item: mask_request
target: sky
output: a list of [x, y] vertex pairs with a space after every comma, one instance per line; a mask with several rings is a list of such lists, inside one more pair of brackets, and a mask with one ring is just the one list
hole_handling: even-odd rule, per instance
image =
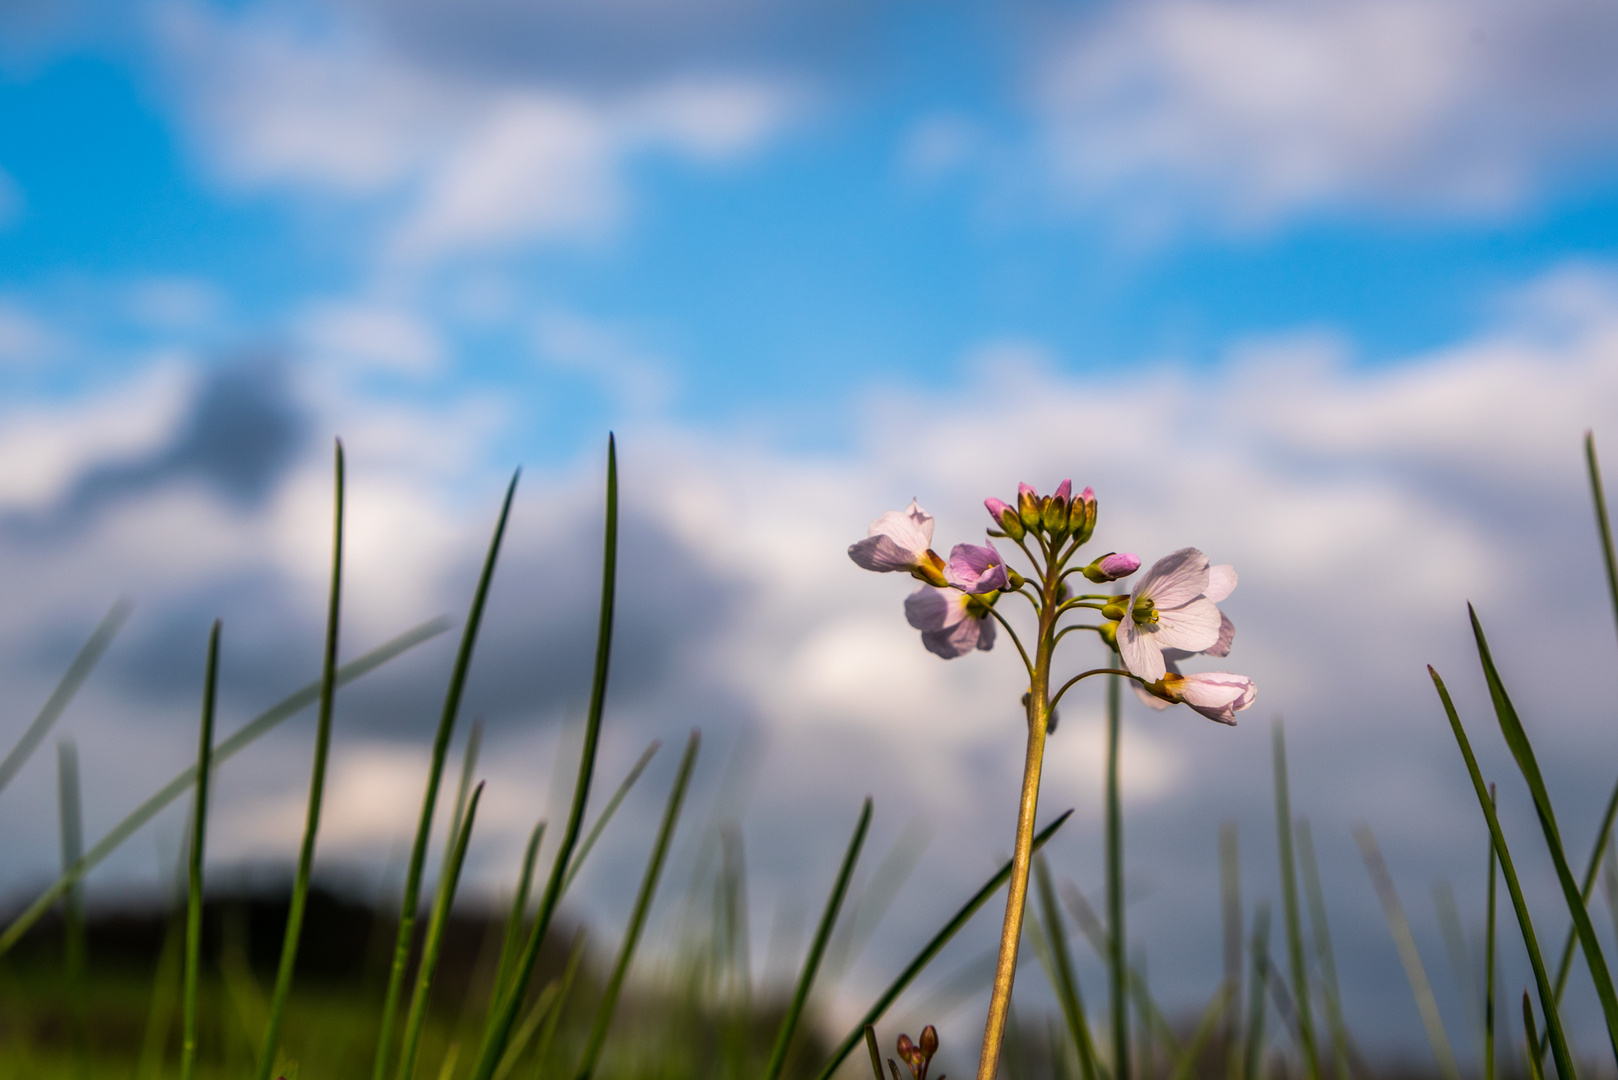
[[[121, 595], [135, 612], [60, 726], [79, 745], [92, 840], [190, 759], [208, 623], [223, 619], [222, 730], [241, 724], [317, 671], [329, 542], [331, 439], [347, 447], [349, 490], [344, 656], [440, 613], [461, 618], [510, 472], [524, 469], [466, 706], [487, 721], [485, 797], [467, 887], [487, 898], [510, 886], [526, 830], [558, 802], [588, 683], [607, 431], [616, 432], [623, 478], [623, 590], [602, 776], [615, 781], [653, 737], [666, 744], [580, 885], [574, 911], [615, 932], [686, 729], [705, 730], [699, 790], [668, 888], [685, 889], [721, 827], [743, 836], [759, 977], [789, 968], [864, 793], [877, 798], [871, 855], [924, 849], [892, 912], [831, 993], [832, 1008], [855, 1009], [1009, 849], [1021, 757], [1016, 662], [1005, 648], [945, 663], [925, 653], [902, 617], [903, 581], [864, 574], [844, 554], [875, 516], [915, 498], [938, 518], [938, 547], [981, 540], [983, 498], [1072, 478], [1099, 496], [1098, 548], [1155, 557], [1191, 544], [1239, 570], [1231, 667], [1256, 679], [1259, 699], [1234, 730], [1128, 704], [1123, 748], [1131, 930], [1166, 1006], [1189, 1015], [1219, 979], [1216, 838], [1221, 821], [1241, 825], [1245, 901], [1276, 897], [1269, 732], [1285, 717], [1297, 813], [1309, 817], [1320, 853], [1350, 1022], [1369, 1051], [1427, 1061], [1425, 1042], [1350, 828], [1364, 821], [1380, 838], [1463, 1061], [1476, 1051], [1429, 899], [1435, 881], [1451, 880], [1469, 928], [1481, 925], [1484, 833], [1423, 665], [1434, 663], [1453, 687], [1521, 849], [1539, 851], [1525, 792], [1491, 729], [1464, 604], [1475, 602], [1541, 754], [1572, 849], [1588, 850], [1618, 756], [1605, 695], [1617, 655], [1580, 453], [1584, 431], [1618, 447], [1618, 14], [1596, 0], [1149, 0], [1128, 4], [690, 3], [379, 0], [21, 0], [0, 6], [0, 556], [0, 732], [22, 730], [99, 617]], [[451, 633], [341, 694], [321, 865], [379, 890], [409, 828], [452, 651]], [[313, 722], [305, 715], [225, 768], [210, 856], [221, 871], [289, 862], [301, 823]], [[1051, 851], [1055, 871], [1100, 895], [1101, 698], [1075, 692], [1049, 748], [1044, 811], [1078, 810]], [[54, 767], [48, 745], [0, 796], [0, 889], [21, 896], [55, 867]], [[183, 822], [176, 810], [140, 834], [90, 880], [91, 902], [164, 881]], [[974, 1058], [982, 998], [920, 994], [901, 1002], [898, 1021], [941, 1024], [952, 1074]], [[1556, 935], [1564, 923], [1547, 866], [1524, 854], [1530, 897]], [[1575, 1034], [1588, 1054], [1603, 1052], [1592, 994], [1578, 976]], [[994, 941], [987, 916], [939, 962], [966, 971]], [[1037, 1007], [1048, 991], [1032, 967], [1018, 984]], [[1099, 1003], [1101, 970], [1087, 957], [1080, 974]], [[1513, 951], [1507, 987], [1529, 979]]]

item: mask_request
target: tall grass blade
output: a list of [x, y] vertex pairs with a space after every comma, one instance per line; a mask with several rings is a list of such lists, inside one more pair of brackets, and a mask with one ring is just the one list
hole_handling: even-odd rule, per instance
[[1368, 825], [1362, 823], [1354, 827], [1354, 834], [1381, 905], [1411, 989], [1440, 1074], [1448, 1080], [1459, 1080], [1459, 1071], [1405, 913], [1373, 832]]
[[1293, 835], [1283, 721], [1278, 716], [1272, 726], [1272, 745], [1278, 845], [1284, 922], [1291, 979], [1290, 987], [1296, 1007], [1297, 1026], [1306, 1076], [1311, 1080], [1319, 1080], [1319, 1063], [1316, 1048], [1298, 896]]
[[277, 975], [271, 997], [269, 1019], [256, 1071], [257, 1080], [269, 1080], [274, 1066], [300, 942], [320, 818], [333, 715], [340, 612], [345, 491], [343, 446], [339, 440], [335, 447], [333, 552], [315, 746], [304, 834], [301, 843]]
[[503, 936], [503, 941], [490, 1003], [497, 1001], [507, 984], [520, 947], [522, 931], [525, 923], [535, 864], [547, 823], [541, 819], [534, 827], [525, 849], [517, 886]]
[[1530, 998], [1525, 988], [1522, 999], [1522, 1009], [1527, 1049], [1527, 1057], [1530, 1080], [1544, 1080], [1543, 1066], [1540, 1055], [1536, 1049], [1540, 1041], [1537, 1033]]
[[1312, 928], [1315, 950], [1321, 976], [1325, 1009], [1332, 1040], [1334, 1069], [1338, 1080], [1350, 1080], [1347, 1027], [1342, 1014], [1340, 989], [1321, 881], [1308, 820], [1300, 818], [1296, 825], [1296, 834], [1298, 861]]
[[1270, 932], [1270, 915], [1268, 903], [1260, 900], [1255, 907], [1251, 948], [1252, 974], [1250, 980], [1248, 1014], [1244, 1044], [1242, 1074], [1243, 1080], [1258, 1080], [1265, 1040], [1265, 1024], [1267, 1008], [1266, 985], [1270, 980], [1269, 944]]
[[1228, 989], [1226, 1021], [1223, 1036], [1226, 1050], [1227, 1080], [1239, 1080], [1241, 1065], [1238, 1049], [1241, 1039], [1242, 942], [1243, 924], [1241, 897], [1238, 829], [1234, 822], [1225, 822], [1220, 827], [1219, 840], [1225, 983]]
[[489, 1022], [472, 1075], [472, 1080], [489, 1080], [502, 1056], [535, 965], [541, 944], [560, 899], [563, 883], [578, 841], [594, 771], [609, 673], [616, 584], [618, 515], [618, 488], [615, 439], [609, 435], [606, 487], [602, 590], [592, 687], [578, 774], [563, 835], [536, 917], [509, 987], [491, 1009]]
[[1082, 1080], [1098, 1080], [1094, 1048], [1084, 1008], [1079, 984], [1068, 945], [1067, 931], [1057, 901], [1046, 860], [1041, 855], [1035, 862], [1036, 887], [1044, 932], [1048, 942], [1058, 998], [1078, 1056]]
[[1486, 788], [1464, 728], [1445, 684], [1436, 671], [1429, 665], [1428, 669], [1465, 762], [1477, 797], [1485, 817], [1502, 876], [1508, 889], [1534, 975], [1546, 1024], [1546, 1032], [1561, 1080], [1574, 1080], [1576, 1074], [1563, 1032], [1554, 991], [1545, 969], [1537, 938], [1508, 847], [1495, 810], [1492, 788]]
[[1194, 1030], [1190, 1041], [1179, 1054], [1169, 1080], [1190, 1080], [1194, 1074], [1203, 1049], [1219, 1026], [1224, 1015], [1228, 1010], [1228, 1000], [1232, 994], [1229, 985], [1221, 985], [1210, 1000]]
[[886, 1080], [882, 1073], [880, 1052], [873, 1026], [867, 1024], [864, 1028], [864, 1035], [865, 1041], [871, 1061], [876, 1080]]
[[483, 721], [475, 717], [469, 729], [467, 743], [463, 749], [462, 766], [449, 828], [446, 834], [445, 853], [452, 851], [456, 838], [460, 835], [462, 823], [467, 807], [480, 752], [483, 733]]
[[1121, 681], [1116, 675], [1107, 678], [1107, 732], [1105, 802], [1107, 925], [1110, 946], [1107, 956], [1112, 1036], [1112, 1070], [1115, 1080], [1131, 1080], [1130, 1055], [1124, 896], [1122, 819], [1119, 776], [1121, 709]]
[[[195, 765], [191, 765], [125, 817], [0, 932], [0, 956], [9, 950], [65, 893], [139, 829], [189, 789], [196, 779]], [[215, 769], [248, 745], [317, 700], [321, 685], [318, 681], [305, 686], [267, 710], [215, 747], [212, 758]], [[442, 618], [434, 618], [411, 629], [343, 666], [337, 673], [336, 685], [343, 686], [443, 632], [450, 625]]]
[[694, 729], [689, 738], [640, 887], [620, 951], [589, 1034], [577, 1075], [578, 1080], [589, 1080], [596, 1068], [631, 963], [650, 908], [680, 814], [700, 746], [700, 733]]
[[[1063, 898], [1098, 957], [1106, 964], [1112, 955], [1112, 940], [1092, 906], [1075, 884], [1066, 880], [1063, 891]], [[1153, 999], [1142, 973], [1130, 965], [1125, 971], [1129, 988], [1143, 1022], [1152, 1025], [1174, 1045], [1172, 1030], [1160, 1008]]]
[[[543, 1078], [552, 1075], [546, 1064], [550, 1060], [562, 1014], [581, 966], [585, 950], [586, 936], [582, 928], [577, 934], [570, 952], [569, 958], [559, 982], [555, 1008], [549, 1012], [534, 1055], [538, 1065], [535, 1076]], [[516, 1063], [509, 1049], [502, 1063]], [[500, 1077], [497, 1069], [495, 1076]]]
[[[1496, 1080], [1496, 1047], [1497, 1043], [1495, 1026], [1497, 976], [1496, 971], [1496, 917], [1498, 869], [1496, 851], [1491, 839], [1488, 852], [1487, 865], [1488, 876], [1486, 894], [1484, 1010], [1483, 1080]], [[1488, 788], [1488, 802], [1495, 807], [1495, 786], [1491, 783]]]
[[[82, 887], [75, 887], [64, 897], [64, 962], [68, 1007], [69, 1033], [75, 1072], [80, 1078], [87, 1078], [89, 1069], [87, 994], [87, 942]], [[64, 870], [74, 864], [82, 854], [82, 802], [76, 746], [70, 738], [63, 738], [58, 745], [58, 797], [61, 859]]]
[[828, 946], [823, 968], [826, 978], [835, 982], [841, 978], [869, 941], [904, 885], [920, 862], [931, 840], [931, 832], [918, 819], [913, 817], [872, 872], [865, 887], [847, 902], [847, 917], [842, 919]]
[[654, 738], [626, 775], [579, 846], [563, 882], [562, 891], [564, 896], [608, 824], [649, 763], [661, 747], [661, 740]]
[[412, 1080], [415, 1073], [421, 1035], [425, 1020], [429, 994], [450, 913], [475, 822], [476, 811], [485, 785], [479, 783], [472, 793], [466, 808], [463, 823], [453, 842], [441, 872], [441, 884], [437, 890], [408, 1011], [398, 1073], [399, 1080]]
[[408, 864], [388, 983], [384, 994], [377, 1048], [373, 1064], [372, 1080], [383, 1080], [387, 1069], [399, 1001], [402, 994], [413, 941], [433, 817], [444, 768], [502, 541], [521, 470], [509, 482], [480, 574], [458, 648], [434, 740], [426, 784]]
[[1459, 910], [1452, 887], [1446, 879], [1440, 879], [1432, 885], [1434, 906], [1457, 991], [1465, 1007], [1473, 1032], [1480, 1040], [1483, 1036], [1483, 1006], [1479, 987], [1469, 952]]
[[0, 790], [4, 789], [48, 733], [93, 669], [130, 613], [132, 606], [127, 600], [119, 599], [108, 611], [74, 659], [46, 702], [13, 748], [0, 763]]
[[1599, 942], [1588, 914], [1586, 894], [1575, 881], [1566, 858], [1551, 802], [1528, 736], [1498, 674], [1476, 611], [1468, 608], [1482, 665], [1501, 731], [1530, 790], [1545, 839], [1605, 1017], [1611, 1045], [1618, 1055], [1618, 997]]
[[221, 624], [216, 619], [210, 631], [205, 669], [204, 690], [199, 729], [197, 777], [191, 822], [188, 863], [185, 951], [184, 968], [181, 1080], [192, 1080], [197, 1052], [197, 1023], [203, 911], [203, 873], [213, 734], [217, 696], [218, 655]]
[[864, 844], [872, 814], [873, 800], [867, 796], [812, 941], [789, 1005], [778, 1032], [764, 1076], [766, 1080], [778, 1080], [785, 1063], [790, 1043], [805, 1005], [842, 905], [856, 864]]
[[[135, 1080], [155, 1080], [163, 1071], [163, 1062], [173, 1019], [173, 1012], [181, 988], [186, 920], [186, 910], [175, 903], [167, 921], [135, 1072]], [[183, 858], [180, 865], [183, 872], [185, 865]]]
[[[1009, 860], [955, 913], [900, 973], [837, 1046], [815, 1080], [828, 1080], [862, 1038], [864, 1029], [876, 1023], [899, 996], [965, 924], [1010, 878], [1013, 865]], [[1032, 850], [1038, 852], [1073, 813], [1071, 809], [1061, 814], [1034, 837]]]
[[552, 1007], [560, 1007], [558, 1000], [561, 987], [559, 981], [553, 980], [545, 985], [521, 1022], [516, 1028], [505, 1055], [494, 1073], [493, 1080], [504, 1080], [511, 1072], [539, 1029], [541, 1024], [549, 1017]]

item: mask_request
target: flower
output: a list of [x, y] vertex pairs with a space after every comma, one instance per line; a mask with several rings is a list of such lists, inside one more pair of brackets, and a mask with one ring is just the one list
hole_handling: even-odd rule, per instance
[[966, 593], [981, 594], [1006, 588], [1008, 584], [1007, 568], [1002, 558], [991, 542], [986, 546], [958, 544], [952, 550], [944, 572], [947, 583]]
[[1010, 538], [1018, 541], [1027, 533], [1015, 508], [993, 496], [985, 499], [985, 505], [996, 525], [1003, 529]]
[[1163, 678], [1167, 671], [1164, 649], [1176, 649], [1194, 654], [1218, 645], [1223, 618], [1216, 604], [1204, 595], [1210, 584], [1208, 557], [1195, 548], [1183, 548], [1157, 561], [1131, 593], [1116, 630], [1116, 645], [1128, 671], [1150, 684]]
[[1234, 713], [1250, 707], [1256, 697], [1256, 688], [1251, 679], [1240, 675], [1223, 672], [1202, 673], [1187, 675], [1169, 672], [1150, 689], [1167, 701], [1186, 704], [1209, 719], [1232, 726], [1236, 724]]
[[848, 550], [849, 557], [862, 568], [878, 572], [906, 571], [921, 580], [937, 585], [944, 585], [944, 562], [930, 547], [935, 520], [913, 500], [904, 511], [887, 511], [869, 525], [867, 537], [851, 545]]
[[911, 626], [921, 631], [923, 644], [931, 652], [945, 659], [957, 658], [976, 649], [986, 651], [993, 647], [996, 628], [989, 614], [989, 605], [978, 597], [952, 589], [923, 585], [905, 599], [906, 617]]
[[1099, 558], [1083, 568], [1082, 572], [1088, 580], [1098, 583], [1104, 583], [1130, 576], [1138, 570], [1141, 564], [1139, 557], [1134, 554], [1113, 552]]

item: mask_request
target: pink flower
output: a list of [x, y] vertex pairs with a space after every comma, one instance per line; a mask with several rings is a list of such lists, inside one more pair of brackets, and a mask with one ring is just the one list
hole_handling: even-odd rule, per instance
[[1128, 671], [1147, 682], [1158, 682], [1167, 672], [1164, 649], [1176, 649], [1194, 653], [1217, 646], [1223, 617], [1214, 602], [1205, 596], [1210, 579], [1208, 558], [1195, 548], [1185, 548], [1159, 559], [1132, 591], [1116, 633], [1117, 647]]
[[1136, 572], [1142, 563], [1139, 557], [1132, 554], [1114, 552], [1097, 559], [1083, 569], [1084, 576], [1092, 582], [1101, 583], [1109, 582], [1129, 576]]
[[923, 644], [931, 652], [945, 659], [957, 658], [976, 649], [986, 651], [992, 649], [996, 629], [986, 604], [972, 595], [948, 588], [940, 588], [924, 585], [909, 595], [905, 602], [906, 617], [911, 626], [921, 631]]
[[991, 542], [986, 546], [959, 544], [953, 548], [944, 572], [947, 583], [966, 593], [981, 594], [1006, 588], [1008, 584], [1007, 568], [1002, 558]]
[[907, 571], [922, 580], [939, 585], [944, 584], [942, 559], [929, 549], [934, 529], [934, 519], [913, 500], [904, 511], [887, 511], [869, 525], [867, 537], [850, 546], [848, 552], [851, 559], [862, 568], [878, 572]]
[[1170, 701], [1185, 703], [1201, 714], [1214, 721], [1235, 726], [1234, 714], [1251, 706], [1256, 697], [1256, 688], [1251, 679], [1240, 675], [1222, 672], [1187, 675], [1167, 673], [1160, 682], [1163, 693]]
[[1014, 539], [1020, 539], [1026, 533], [1016, 508], [994, 497], [990, 497], [985, 500], [985, 505], [996, 525]]

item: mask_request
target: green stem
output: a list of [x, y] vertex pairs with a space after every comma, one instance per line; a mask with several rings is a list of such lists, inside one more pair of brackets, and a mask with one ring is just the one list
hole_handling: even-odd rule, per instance
[[1113, 1045], [1113, 1080], [1130, 1080], [1130, 1064], [1127, 970], [1125, 958], [1125, 920], [1123, 886], [1123, 851], [1119, 769], [1121, 713], [1121, 679], [1115, 676], [1108, 680], [1105, 812], [1108, 929], [1110, 945], [1110, 999]]
[[211, 630], [208, 645], [197, 763], [197, 780], [193, 810], [188, 871], [188, 895], [185, 938], [181, 1080], [192, 1080], [197, 1048], [197, 1007], [202, 930], [204, 849], [216, 700], [218, 652], [221, 624], [216, 619]]
[[1144, 682], [1128, 671], [1121, 668], [1100, 668], [1086, 671], [1075, 676], [1063, 684], [1051, 700], [1052, 709], [1069, 688], [1085, 678], [1098, 675], [1110, 675]]
[[1009, 623], [991, 606], [988, 611], [1004, 629], [1017, 649], [1031, 678], [1034, 672], [1034, 664], [1030, 659], [1022, 643]]
[[1304, 1060], [1305, 1075], [1311, 1080], [1319, 1080], [1320, 1076], [1303, 942], [1295, 863], [1284, 731], [1281, 719], [1277, 716], [1272, 731], [1272, 745], [1278, 843], [1284, 917], [1293, 995], [1297, 1011], [1298, 1033]]

